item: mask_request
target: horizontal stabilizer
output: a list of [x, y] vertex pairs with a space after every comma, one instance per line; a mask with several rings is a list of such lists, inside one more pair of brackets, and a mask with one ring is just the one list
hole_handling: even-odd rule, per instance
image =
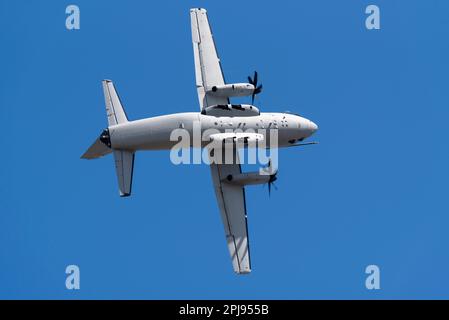
[[105, 99], [106, 108], [109, 126], [115, 125], [128, 122], [128, 120], [118, 94], [112, 81], [110, 80], [103, 80], [102, 85], [103, 83], [103, 88]]
[[126, 197], [131, 195], [132, 182], [134, 161], [134, 156], [135, 156], [134, 152], [119, 150], [114, 150], [114, 155], [116, 171], [118, 179], [119, 189], [121, 197]]
[[100, 137], [95, 140], [95, 141], [89, 148], [81, 157], [83, 159], [95, 159], [106, 155], [112, 152], [112, 149], [110, 148], [100, 140]]

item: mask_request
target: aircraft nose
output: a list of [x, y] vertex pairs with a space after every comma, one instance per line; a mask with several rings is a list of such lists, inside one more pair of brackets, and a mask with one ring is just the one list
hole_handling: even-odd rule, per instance
[[314, 122], [310, 121], [310, 130], [313, 132], [311, 133], [315, 133], [318, 129], [318, 127]]

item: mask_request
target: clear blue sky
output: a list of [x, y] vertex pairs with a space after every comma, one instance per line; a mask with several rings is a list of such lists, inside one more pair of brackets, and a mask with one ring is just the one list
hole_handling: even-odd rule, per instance
[[[24, 1], [0, 0], [0, 71], [0, 106], [2, 158], [0, 169], [0, 298], [338, 298], [449, 298], [449, 213], [448, 196], [449, 162], [448, 122], [449, 116], [449, 1], [158, 1], [75, 1], [81, 10], [81, 31], [65, 30], [65, 1]], [[266, 187], [248, 187], [247, 195], [253, 274], [242, 277], [234, 276], [207, 165], [173, 166], [167, 152], [150, 152], [137, 154], [132, 198], [119, 199], [112, 157], [88, 162], [78, 159], [106, 125], [101, 79], [113, 78], [131, 120], [168, 113], [198, 111], [188, 8], [201, 6], [207, 8], [228, 82], [240, 82], [257, 69], [265, 89], [257, 102], [263, 111], [295, 111], [316, 122], [320, 128], [316, 138], [321, 144], [301, 149], [295, 148], [280, 151], [278, 189], [268, 198]], [[81, 290], [76, 292], [65, 290], [65, 267], [71, 263], [81, 266]], [[374, 3], [381, 7], [381, 31], [365, 30], [365, 6]], [[375, 264], [381, 268], [381, 291], [365, 290], [365, 266]]]

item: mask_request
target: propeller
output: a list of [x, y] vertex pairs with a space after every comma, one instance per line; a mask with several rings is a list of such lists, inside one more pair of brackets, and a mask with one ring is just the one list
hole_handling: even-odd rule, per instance
[[248, 82], [254, 86], [254, 90], [252, 96], [252, 104], [254, 104], [254, 102], [255, 96], [261, 92], [263, 87], [261, 83], [259, 86], [257, 85], [258, 81], [258, 75], [257, 71], [254, 72], [254, 76], [252, 79], [249, 75], [248, 78]]
[[[278, 171], [276, 170], [275, 172], [270, 174], [270, 176], [269, 180], [267, 184], [268, 184], [268, 188], [269, 198], [271, 195], [271, 186], [273, 186], [277, 191], [277, 187], [274, 183], [277, 179], [277, 175]], [[271, 164], [271, 160], [269, 160], [268, 165], [265, 169], [270, 170], [267, 172], [273, 172], [272, 169]]]

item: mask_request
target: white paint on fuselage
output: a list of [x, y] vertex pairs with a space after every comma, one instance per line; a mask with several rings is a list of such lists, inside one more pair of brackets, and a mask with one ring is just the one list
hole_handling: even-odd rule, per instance
[[[246, 117], [218, 117], [189, 112], [191, 113], [180, 113], [160, 116], [133, 121], [109, 127], [110, 134], [111, 138], [112, 148], [137, 151], [138, 150], [161, 150], [170, 149], [179, 141], [170, 141], [170, 137], [173, 131], [177, 129], [185, 129], [193, 138], [193, 127], [195, 121], [201, 124], [201, 137], [206, 129], [215, 129], [221, 132], [240, 129], [244, 132], [249, 129], [265, 134], [266, 145], [270, 146], [269, 135], [269, 129], [274, 129], [278, 131], [278, 146], [281, 147], [291, 145], [291, 140], [302, 140], [312, 135], [318, 128], [314, 123], [307, 119], [299, 116], [287, 113], [262, 113], [258, 116]], [[202, 147], [208, 144], [210, 140], [202, 141]]]

